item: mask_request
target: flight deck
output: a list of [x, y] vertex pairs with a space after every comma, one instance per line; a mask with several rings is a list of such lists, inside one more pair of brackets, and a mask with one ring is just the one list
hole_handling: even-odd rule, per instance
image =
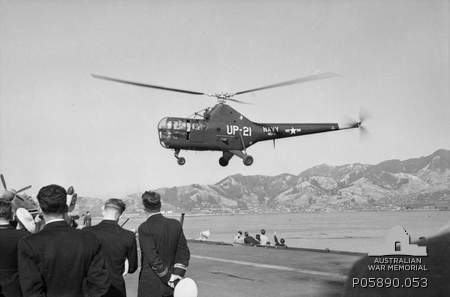
[[[322, 250], [291, 248], [255, 247], [235, 245], [213, 242], [190, 241], [188, 242], [191, 253], [191, 258], [187, 276], [195, 280], [199, 288], [199, 297], [213, 296], [218, 297], [249, 297], [272, 296], [282, 297], [319, 296], [342, 296], [344, 280], [353, 263], [364, 255], [356, 253]], [[135, 296], [137, 291], [138, 277], [137, 273], [125, 277], [128, 296]]]

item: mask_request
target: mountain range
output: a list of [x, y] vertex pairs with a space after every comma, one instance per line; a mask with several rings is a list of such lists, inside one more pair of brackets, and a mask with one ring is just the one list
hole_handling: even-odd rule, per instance
[[[247, 176], [239, 174], [231, 175], [212, 185], [204, 185], [196, 184], [156, 189], [162, 195], [164, 209], [179, 212], [198, 213], [277, 212], [318, 211], [424, 209], [450, 209], [450, 150], [441, 149], [427, 156], [403, 160], [387, 160], [375, 165], [356, 163], [337, 166], [322, 164], [303, 171], [297, 175], [287, 173], [274, 176], [255, 175]], [[125, 199], [129, 212], [140, 212], [142, 208], [140, 193], [129, 194]], [[100, 209], [101, 199], [80, 197], [78, 209]]]

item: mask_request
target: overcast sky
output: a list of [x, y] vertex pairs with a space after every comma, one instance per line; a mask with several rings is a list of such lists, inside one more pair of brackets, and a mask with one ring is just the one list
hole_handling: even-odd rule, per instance
[[[438, 148], [450, 148], [449, 46], [449, 1], [255, 1], [0, 1], [0, 168], [12, 188], [33, 184], [32, 195], [42, 186], [51, 183], [74, 184], [81, 195], [118, 196], [151, 188], [197, 183], [210, 184], [234, 173], [274, 175], [285, 172], [295, 174], [314, 165], [325, 163], [337, 165], [356, 162], [373, 163], [392, 158], [402, 159], [430, 154]], [[240, 100], [251, 101], [253, 105], [231, 105], [250, 119], [259, 122], [333, 122], [356, 116], [362, 107], [372, 115], [367, 124], [371, 134], [361, 140], [358, 131], [352, 130], [280, 140], [274, 150], [271, 142], [260, 143], [248, 149], [255, 159], [253, 166], [245, 168], [240, 159], [233, 158], [226, 169], [218, 165], [219, 152], [181, 152], [187, 159], [185, 167], [178, 166], [172, 152], [161, 147], [157, 133], [157, 123], [164, 116], [186, 116], [215, 103], [212, 98], [159, 91], [112, 83], [91, 78], [92, 73], [207, 92], [236, 91], [319, 72], [338, 72], [339, 77], [239, 96]]]

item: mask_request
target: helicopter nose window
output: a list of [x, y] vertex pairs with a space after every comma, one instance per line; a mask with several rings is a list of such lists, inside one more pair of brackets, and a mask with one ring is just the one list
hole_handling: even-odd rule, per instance
[[178, 121], [174, 121], [173, 129], [178, 130], [186, 130], [186, 121], [180, 120], [176, 120]]
[[158, 125], [159, 135], [160, 141], [163, 147], [170, 147], [171, 141], [184, 140], [190, 140], [191, 134], [199, 131], [206, 130], [207, 126], [206, 122], [202, 120], [192, 119], [166, 118], [163, 118]]
[[192, 130], [196, 130], [198, 131], [206, 129], [206, 124], [200, 121], [195, 121], [191, 123], [191, 128]]

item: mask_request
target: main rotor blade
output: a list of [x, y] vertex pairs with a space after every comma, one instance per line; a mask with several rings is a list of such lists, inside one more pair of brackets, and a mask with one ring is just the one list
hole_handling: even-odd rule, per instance
[[33, 186], [30, 185], [28, 186], [27, 186], [21, 189], [16, 191], [16, 194], [29, 189]]
[[7, 189], [7, 188], [5, 180], [3, 174], [0, 174], [0, 178], [3, 186], [6, 191]]
[[257, 91], [274, 88], [278, 87], [285, 86], [302, 83], [310, 81], [324, 79], [338, 76], [337, 74], [331, 73], [323, 73], [319, 74], [311, 75], [291, 80], [277, 83], [252, 89], [237, 92], [232, 95], [238, 95]]
[[239, 100], [233, 98], [230, 98], [226, 99], [226, 100], [242, 104], [253, 104], [251, 103]]
[[167, 87], [149, 84], [118, 79], [105, 76], [103, 76], [95, 74], [91, 74], [94, 78], [106, 80], [121, 83], [133, 85], [143, 87], [151, 88], [169, 91], [184, 93], [196, 95], [206, 95], [205, 93], [181, 89]]

